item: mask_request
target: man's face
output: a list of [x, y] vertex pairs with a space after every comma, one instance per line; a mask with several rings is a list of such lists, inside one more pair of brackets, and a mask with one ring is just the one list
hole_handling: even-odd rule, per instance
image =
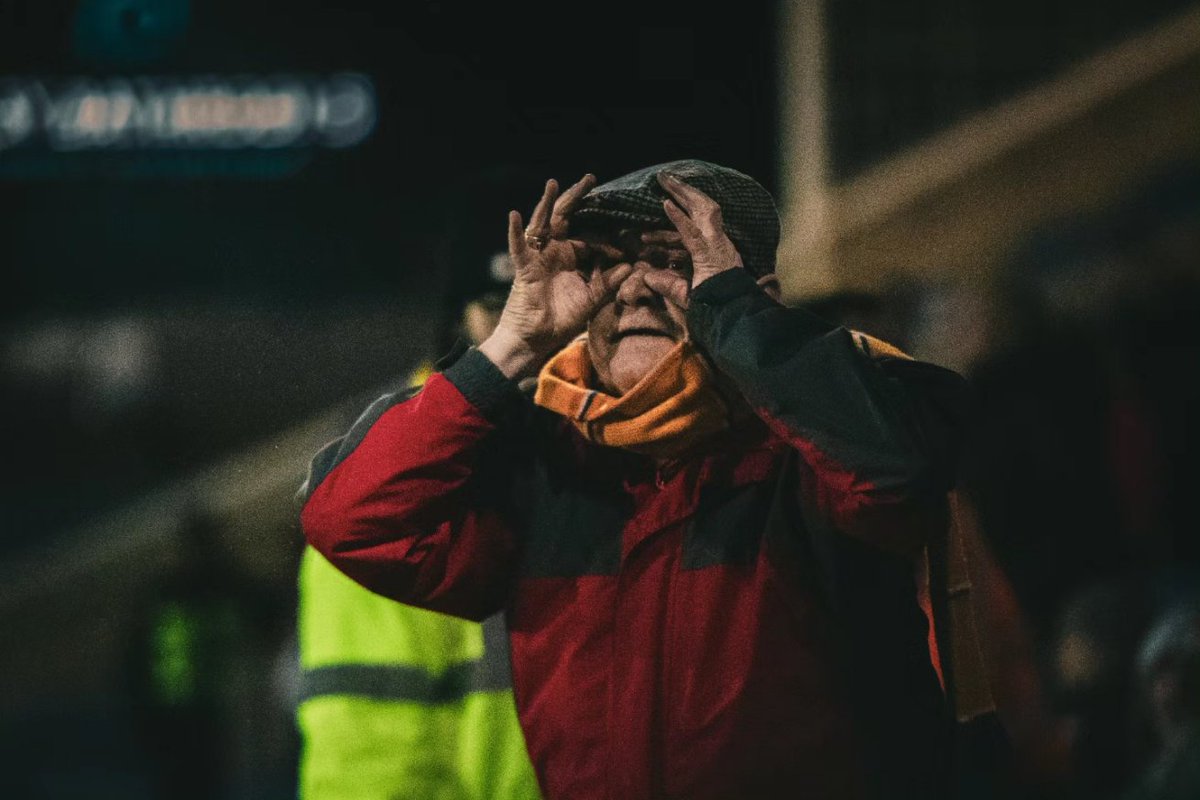
[[589, 322], [587, 345], [601, 386], [617, 396], [628, 391], [661, 360], [672, 348], [686, 337], [685, 310], [669, 302], [645, 283], [644, 276], [652, 270], [672, 270], [691, 282], [691, 260], [676, 231], [660, 231], [653, 234], [654, 243], [645, 242], [641, 231], [625, 229], [608, 235], [584, 237], [591, 248], [592, 263], [585, 265], [588, 270], [596, 266], [604, 268], [622, 263], [632, 264], [633, 272], [622, 284], [613, 300], [601, 307]]

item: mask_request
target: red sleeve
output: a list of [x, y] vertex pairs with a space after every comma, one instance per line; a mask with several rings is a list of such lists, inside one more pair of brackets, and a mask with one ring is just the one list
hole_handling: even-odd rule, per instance
[[504, 476], [488, 474], [487, 443], [497, 426], [487, 413], [520, 395], [478, 351], [471, 351], [445, 374], [434, 374], [419, 393], [408, 397], [386, 396], [372, 406], [345, 436], [316, 455], [306, 490], [307, 498], [301, 512], [301, 525], [308, 542], [346, 575], [374, 592], [408, 604], [479, 621], [504, 607], [514, 570], [516, 542], [497, 488]]

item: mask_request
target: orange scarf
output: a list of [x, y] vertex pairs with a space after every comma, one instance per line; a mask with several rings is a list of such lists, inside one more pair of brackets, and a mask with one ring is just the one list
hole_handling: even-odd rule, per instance
[[533, 402], [568, 418], [585, 438], [598, 444], [622, 448], [653, 457], [667, 459], [678, 458], [712, 435], [728, 429], [731, 421], [730, 407], [717, 389], [715, 377], [705, 359], [690, 341], [686, 340], [677, 345], [628, 392], [620, 396], [613, 396], [594, 388], [594, 374], [584, 337], [579, 337], [555, 356], [542, 368]]

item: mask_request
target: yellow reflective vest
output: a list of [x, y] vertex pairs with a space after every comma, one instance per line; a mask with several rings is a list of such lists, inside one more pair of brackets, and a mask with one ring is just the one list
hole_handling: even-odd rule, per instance
[[511, 689], [506, 633], [501, 617], [475, 623], [403, 605], [374, 594], [352, 582], [309, 547], [304, 554], [300, 574], [299, 637], [301, 676], [298, 722], [303, 739], [299, 794], [302, 800], [395, 800], [406, 797], [427, 800], [482, 800], [486, 798], [539, 798], [538, 787], [518, 724]]

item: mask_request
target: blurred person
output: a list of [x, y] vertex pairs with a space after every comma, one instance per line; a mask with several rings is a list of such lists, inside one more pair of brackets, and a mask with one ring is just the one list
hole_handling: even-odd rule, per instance
[[[309, 542], [355, 581], [403, 602], [476, 620], [504, 611], [509, 624], [517, 705], [543, 791], [552, 798], [946, 797], [951, 714], [929, 654], [927, 621], [917, 601], [912, 561], [944, 530], [962, 407], [962, 380], [949, 371], [908, 359], [889, 345], [780, 304], [774, 266], [780, 224], [771, 196], [750, 176], [692, 159], [646, 168], [599, 186], [590, 174], [561, 194], [550, 180], [524, 231], [519, 213], [510, 213], [508, 236], [516, 278], [496, 331], [478, 347], [455, 353], [417, 394], [383, 398], [344, 437], [315, 456], [301, 520]], [[517, 383], [536, 376], [532, 403]]]
[[[303, 741], [298, 795], [304, 800], [392, 800], [403, 797], [436, 800], [486, 800], [493, 797], [532, 800], [540, 796], [513, 704], [506, 632], [501, 615], [494, 615], [480, 624], [398, 603], [368, 591], [337, 571], [315, 549], [305, 548], [299, 578], [298, 640], [301, 664], [297, 718]], [[497, 324], [504, 296], [493, 291], [465, 300], [454, 330], [473, 345], [486, 339]], [[417, 388], [429, 377], [434, 365], [421, 363], [407, 381]]]
[[1158, 619], [1141, 644], [1136, 663], [1139, 699], [1149, 716], [1156, 744], [1148, 767], [1131, 789], [1123, 795], [1124, 800], [1185, 800], [1200, 796], [1200, 604], [1193, 598], [1167, 609]]
[[1085, 798], [1116, 797], [1135, 772], [1139, 760], [1137, 718], [1131, 713], [1135, 704], [1134, 666], [1139, 644], [1153, 618], [1156, 601], [1154, 581], [1142, 575], [1120, 575], [1081, 588], [1068, 599], [1057, 621], [1050, 655], [1048, 690], [1050, 707], [1066, 734], [1066, 753], [1070, 766], [1059, 796]]
[[497, 291], [489, 291], [465, 303], [459, 328], [459, 337], [475, 346], [487, 339], [497, 326], [504, 306], [505, 295]]
[[[1013, 607], [1007, 636], [1011, 649], [1034, 654], [1031, 669], [1003, 677], [1025, 700], [1017, 710], [1026, 718], [1010, 727], [1031, 779], [1058, 796], [1074, 783], [1083, 797], [1091, 786], [1119, 787], [1129, 780], [1134, 764], [1120, 751], [1105, 755], [1105, 746], [1090, 747], [1070, 731], [1077, 720], [1058, 705], [1060, 624], [1089, 587], [1167, 565], [1197, 563], [1197, 507], [1190, 494], [1200, 475], [1194, 453], [1200, 445], [1189, 414], [1200, 402], [1200, 377], [1184, 366], [1200, 359], [1200, 339], [1193, 321], [1200, 304], [1195, 248], [1189, 268], [1179, 262], [1181, 251], [1161, 248], [1164, 230], [1172, 243], [1193, 242], [1200, 205], [1200, 172], [1182, 169], [1113, 212], [1063, 223], [1037, 237], [1018, 255], [1007, 277], [1005, 297], [996, 313], [998, 345], [969, 374], [979, 400], [963, 462], [962, 479], [990, 548], [1011, 588]], [[1126, 709], [1116, 709], [1111, 724], [1089, 727], [1088, 738], [1121, 728]], [[1099, 753], [1094, 759], [1081, 754], [1081, 748]]]
[[287, 618], [285, 599], [244, 574], [221, 538], [221, 528], [199, 514], [182, 531], [176, 565], [156, 581], [138, 607], [140, 614], [133, 624], [127, 652], [126, 674], [136, 727], [148, 759], [156, 798], [213, 798], [259, 788], [274, 776], [247, 774], [237, 752], [240, 736], [258, 721], [252, 718], [272, 710], [255, 676], [270, 651], [268, 643], [282, 640], [284, 632], [278, 622]]

